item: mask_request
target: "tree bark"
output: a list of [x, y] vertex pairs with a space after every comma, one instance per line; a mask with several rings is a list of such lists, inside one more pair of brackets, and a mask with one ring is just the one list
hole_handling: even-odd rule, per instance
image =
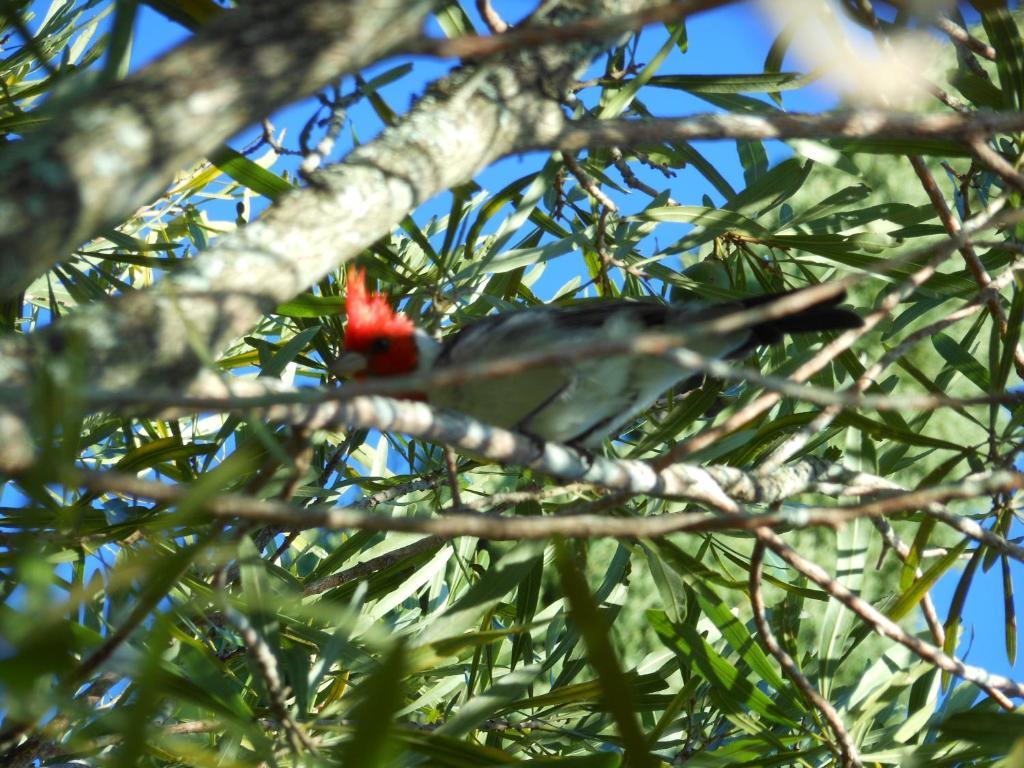
[[50, 123], [40, 131], [4, 148], [0, 171], [0, 299], [14, 297], [79, 244], [123, 220], [160, 193], [177, 172], [211, 152], [236, 133], [279, 108], [377, 60], [418, 37], [431, 2], [425, 0], [397, 3], [386, 0], [308, 0], [286, 3], [263, 0], [245, 3], [208, 25], [193, 38], [128, 79], [93, 95], [87, 93], [49, 106]]

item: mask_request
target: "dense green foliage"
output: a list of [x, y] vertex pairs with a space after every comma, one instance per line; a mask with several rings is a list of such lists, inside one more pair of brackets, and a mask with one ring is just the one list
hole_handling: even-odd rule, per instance
[[[291, 531], [210, 517], [209, 505], [223, 493], [281, 502], [299, 510], [354, 504], [386, 517], [440, 516], [453, 507], [443, 448], [399, 434], [301, 429], [245, 414], [85, 407], [89, 387], [69, 356], [30, 393], [37, 466], [6, 481], [0, 520], [0, 750], [11, 765], [79, 760], [90, 766], [436, 765], [456, 767], [535, 763], [590, 768], [621, 765], [754, 766], [842, 764], [835, 733], [763, 645], [752, 615], [749, 579], [755, 536], [748, 530], [684, 533], [656, 539], [499, 541], [315, 528]], [[771, 166], [761, 141], [736, 141], [746, 186], [738, 190], [689, 142], [582, 153], [576, 162], [621, 208], [609, 214], [557, 152], [528, 158], [501, 189], [471, 183], [452, 189], [441, 214], [409, 216], [358, 258], [370, 277], [427, 328], [447, 333], [498, 310], [605, 297], [727, 299], [852, 277], [847, 304], [867, 317], [888, 292], [921, 269], [948, 235], [905, 155], [924, 155], [958, 221], [1001, 199], [1013, 209], [1021, 197], [956, 140], [835, 139], [792, 141], [791, 157]], [[325, 97], [336, 111], [310, 107], [309, 135], [227, 149], [182, 171], [166, 193], [90, 241], [4, 306], [3, 334], [31, 339], [38, 329], [115, 295], [147, 291], [303, 181], [293, 156], [342, 126], [342, 145], [401, 120], [406, 104], [387, 94], [422, 64], [402, 62]], [[762, 582], [770, 628], [813, 686], [834, 706], [866, 765], [1024, 765], [1024, 718], [870, 627], [769, 550]], [[939, 524], [918, 505], [895, 510], [889, 521], [908, 549], [900, 560], [871, 520], [781, 533], [786, 541], [910, 632], [934, 644], [918, 606], [939, 579], [966, 564], [944, 626], [946, 652], [957, 652], [963, 612], [979, 570], [1002, 569], [1006, 609], [986, 631], [1004, 634], [1007, 659], [1017, 659], [1012, 577], [1021, 573], [1008, 554]], [[125, 75], [136, 2], [57, 1], [42, 27], [19, 2], [0, 3], [0, 155], [32, 136], [88, 90], [109, 88]], [[1023, 407], [983, 403], [916, 409], [844, 408], [790, 460], [812, 455], [911, 488], [960, 483], [967, 475], [1012, 467], [1024, 436]], [[785, 36], [766, 54], [764, 73], [689, 75], [685, 25], [649, 27], [657, 55], [638, 61], [632, 38], [609, 50], [573, 107], [596, 117], [647, 117], [655, 89], [677, 89], [732, 114], [774, 112], [807, 78], [782, 70]], [[1013, 361], [1024, 305], [1016, 280], [1006, 279], [995, 298], [1009, 320], [1004, 334], [987, 310], [969, 314], [900, 352], [867, 393], [984, 398], [1020, 383]], [[208, 370], [226, 379], [260, 377], [304, 387], [345, 387], [329, 371], [342, 346], [345, 267], [271, 312], [228, 349], [201, 349]], [[458, 457], [460, 501], [477, 511], [534, 517], [587, 510], [636, 517], [701, 510], [691, 502], [642, 496], [625, 498], [509, 466]], [[969, 305], [980, 286], [955, 250], [932, 276], [808, 380], [825, 391], [843, 390], [909, 335]], [[652, 459], [720, 425], [767, 391], [755, 382], [708, 380], [700, 390], [671, 394], [604, 451], [610, 457]], [[1024, 42], [1008, 12], [996, 6], [975, 33], [995, 46], [996, 60], [975, 71], [952, 52], [936, 83], [972, 108], [1015, 110], [1024, 100]], [[754, 469], [826, 407], [787, 396], [741, 427], [685, 457], [688, 462]], [[1005, 539], [1020, 534], [1019, 500], [1009, 492], [953, 503], [955, 511]], [[75, 483], [69, 467], [139, 476], [184, 491], [169, 502]], [[829, 339], [811, 336], [759, 352], [743, 364], [785, 378], [813, 357]], [[996, 280], [1016, 263], [1024, 234], [1020, 224], [979, 234], [979, 263]], [[152, 6], [195, 29], [220, 12], [212, 4], [160, 1]], [[449, 2], [435, 14], [446, 35], [468, 34], [473, 3]], [[790, 510], [857, 502], [853, 495], [808, 491], [775, 506]], [[1022, 158], [1021, 137], [1006, 135], [989, 145], [1015, 168]], [[685, 185], [700, 175], [718, 194], [697, 201]], [[366, 124], [340, 122], [368, 105]]]

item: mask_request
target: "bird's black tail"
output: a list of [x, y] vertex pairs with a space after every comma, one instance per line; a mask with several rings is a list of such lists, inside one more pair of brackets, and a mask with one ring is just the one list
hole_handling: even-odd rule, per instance
[[[843, 292], [832, 297], [783, 317], [759, 323], [752, 327], [753, 335], [750, 346], [770, 345], [779, 342], [785, 335], [860, 328], [864, 325], [861, 317], [852, 311], [838, 306], [847, 296]], [[744, 307], [748, 309], [763, 305], [800, 291], [789, 291], [780, 293], [752, 297], [742, 300]]]

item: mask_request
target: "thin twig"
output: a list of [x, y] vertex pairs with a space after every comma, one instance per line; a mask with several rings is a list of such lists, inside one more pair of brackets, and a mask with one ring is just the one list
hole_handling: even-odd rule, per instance
[[986, 138], [981, 136], [970, 136], [965, 141], [980, 162], [1003, 179], [1008, 184], [1019, 191], [1024, 191], [1024, 175], [1019, 171], [997, 151], [991, 147]]
[[[978, 312], [988, 299], [1011, 282], [1015, 276], [1015, 271], [1012, 267], [1000, 275], [986, 288], [980, 291], [963, 306], [935, 322], [921, 328], [907, 336], [863, 372], [855, 382], [838, 394], [842, 397], [855, 397], [877, 382], [881, 373], [889, 366], [905, 356], [909, 350], [921, 341], [932, 337], [937, 333], [955, 323]], [[842, 411], [841, 402], [828, 406], [809, 423], [781, 444], [762, 462], [759, 471], [769, 474], [799, 452], [809, 440], [827, 428]], [[950, 403], [950, 407], [958, 407]]]
[[234, 625], [260, 674], [268, 693], [271, 708], [288, 736], [290, 744], [295, 754], [301, 754], [303, 748], [314, 754], [318, 753], [316, 745], [301, 724], [297, 722], [288, 710], [287, 699], [289, 694], [282, 680], [275, 655], [269, 646], [245, 615], [231, 607], [225, 603], [223, 612], [230, 622]]
[[645, 8], [632, 13], [589, 17], [574, 23], [556, 27], [541, 25], [518, 26], [498, 35], [466, 35], [449, 39], [425, 38], [407, 45], [403, 49], [405, 53], [468, 59], [491, 57], [506, 52], [579, 40], [589, 40], [621, 35], [625, 31], [639, 29], [650, 24], [677, 21], [699, 12], [730, 4], [736, 0], [677, 0], [663, 5]]
[[457, 456], [450, 446], [444, 446], [443, 451], [444, 455], [446, 472], [452, 504], [457, 507], [462, 505], [459, 483], [458, 466]]
[[562, 160], [571, 173], [575, 176], [583, 189], [601, 205], [608, 210], [616, 213], [618, 209], [614, 202], [604, 193], [592, 177], [588, 175], [578, 163], [572, 153], [562, 153]]
[[952, 40], [963, 45], [974, 53], [979, 55], [988, 60], [996, 61], [996, 52], [993, 47], [973, 36], [964, 28], [947, 17], [937, 16], [934, 20], [935, 25]]
[[[963, 226], [952, 214], [928, 167], [920, 157], [911, 156], [911, 163], [942, 223], [949, 234], [954, 237], [960, 235]], [[981, 288], [987, 288], [992, 280], [970, 242], [964, 242], [959, 249], [970, 271]], [[1006, 315], [998, 298], [994, 297], [988, 300], [987, 305], [999, 328], [1000, 337], [1005, 341], [1009, 329]], [[1018, 375], [1024, 377], [1024, 351], [1018, 343], [1014, 350], [1014, 362]]]
[[967, 664], [946, 654], [939, 648], [908, 633], [883, 613], [831, 577], [819, 566], [801, 556], [772, 531], [766, 528], [760, 528], [754, 533], [758, 538], [797, 571], [812, 581], [862, 619], [878, 633], [906, 647], [921, 658], [944, 671], [980, 686], [994, 694], [998, 703], [1009, 711], [1014, 708], [1007, 695], [1024, 699], [1024, 685], [976, 666]]
[[492, 6], [489, 0], [476, 0], [476, 5], [481, 17], [492, 33], [497, 34], [505, 33], [509, 29], [509, 25], [506, 23]]
[[[864, 503], [831, 507], [793, 507], [762, 514], [698, 515], [691, 512], [642, 517], [620, 518], [591, 514], [527, 517], [506, 517], [490, 514], [453, 513], [438, 517], [389, 517], [352, 508], [299, 508], [280, 502], [233, 495], [220, 495], [204, 502], [204, 508], [217, 520], [243, 520], [259, 523], [272, 523], [286, 529], [351, 529], [429, 534], [447, 538], [470, 536], [499, 540], [542, 539], [557, 536], [576, 538], [614, 537], [625, 538], [656, 538], [683, 531], [748, 530], [759, 527], [798, 528], [813, 526], [837, 527], [856, 519], [902, 513], [914, 509], [928, 510], [935, 503], [1024, 488], [1024, 473], [1001, 471], [982, 477], [971, 477], [952, 485], [892, 494]], [[93, 490], [138, 496], [169, 504], [183, 499], [188, 489], [142, 479], [123, 473], [76, 471], [74, 483]], [[970, 535], [981, 536], [1015, 558], [1024, 555], [1021, 548], [992, 533], [975, 531], [973, 526], [959, 526], [963, 518], [938, 517]], [[737, 491], [752, 491], [741, 483], [736, 484]], [[725, 476], [735, 468], [723, 468]]]
[[439, 549], [445, 540], [439, 536], [428, 536], [410, 544], [357, 564], [339, 572], [331, 574], [305, 586], [303, 594], [308, 596], [322, 593], [354, 581], [367, 578], [381, 571], [413, 558], [425, 552]]
[[761, 586], [765, 548], [765, 543], [757, 541], [751, 556], [749, 581], [748, 582], [754, 620], [763, 645], [776, 659], [782, 668], [805, 697], [823, 716], [830, 725], [836, 740], [836, 750], [845, 766], [863, 766], [859, 753], [837, 711], [817, 690], [796, 663], [777, 641], [767, 621]]
[[[642, 192], [653, 198], [657, 197], [661, 193], [638, 178], [626, 161], [622, 151], [617, 147], [610, 147], [610, 155], [616, 168], [620, 173], [627, 186]], [[680, 205], [677, 201], [670, 197], [666, 199], [666, 205], [671, 206], [676, 206]]]
[[261, 122], [262, 135], [256, 146], [265, 143], [281, 156], [295, 153], [283, 147], [274, 134], [275, 128], [268, 118], [264, 118]]
[[324, 135], [314, 148], [310, 149], [306, 148], [298, 172], [299, 176], [309, 183], [316, 184], [317, 182], [313, 174], [327, 156], [329, 156], [344, 125], [346, 117], [346, 108], [350, 100], [342, 97], [336, 90], [333, 100], [328, 103], [329, 115], [320, 125], [326, 123], [327, 129]]

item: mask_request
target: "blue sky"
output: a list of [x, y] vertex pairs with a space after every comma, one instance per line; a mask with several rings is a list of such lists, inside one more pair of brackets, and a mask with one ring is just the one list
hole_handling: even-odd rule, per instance
[[[686, 54], [673, 53], [664, 71], [683, 73], [749, 73], [762, 71], [765, 54], [776, 33], [767, 19], [751, 12], [748, 6], [738, 4], [699, 15], [687, 23], [690, 45]], [[965, 618], [967, 629], [960, 651], [968, 660], [1002, 674], [1024, 678], [1024, 661], [1010, 667], [1003, 647], [1002, 588], [998, 563], [989, 573], [978, 572]], [[189, 32], [141, 5], [130, 67], [135, 70], [188, 37]], [[415, 76], [383, 89], [383, 95], [399, 112], [404, 110], [412, 96], [421, 92], [425, 84], [448, 71], [451, 63], [416, 59]], [[728, 142], [701, 142], [697, 146], [738, 190], [743, 186], [743, 175], [734, 144]], [[644, 97], [658, 115], [681, 115], [712, 109], [697, 97], [666, 90]], [[501, 161], [479, 175], [478, 183], [493, 191], [536, 166], [536, 157], [515, 157]], [[824, 85], [784, 93], [785, 108], [796, 111], [817, 111], [833, 105], [837, 98]], [[673, 195], [684, 202], [698, 204], [705, 193], [720, 203], [721, 198], [695, 170], [683, 169], [672, 183]], [[293, 138], [310, 113], [309, 101], [281, 111], [271, 119], [277, 128], [286, 128]], [[364, 102], [353, 108], [348, 117], [359, 130], [359, 139], [365, 142], [381, 129], [381, 124]], [[944, 578], [934, 592], [940, 615], [944, 617], [959, 574]], [[519, 1], [493, 3], [506, 18], [513, 21], [535, 4]], [[661, 32], [644, 34], [639, 61], [648, 61], [663, 39]], [[418, 222], [447, 211], [447, 201], [442, 197], [417, 211]], [[777, 142], [767, 145], [771, 162], [777, 162], [790, 154], [785, 145]], [[230, 143], [241, 149], [259, 133], [248, 130]], [[396, 64], [395, 59], [371, 68], [368, 77], [384, 71]], [[1016, 597], [1017, 613], [1024, 613], [1024, 600], [1019, 593]], [[639, 199], [624, 202], [626, 209], [644, 204]], [[341, 155], [351, 143], [340, 142], [336, 154]], [[1015, 576], [1020, 582], [1024, 569], [1015, 564]], [[797, 62], [787, 61], [787, 69], [800, 69]], [[4, 494], [4, 503], [16, 503], [8, 492]], [[45, 10], [49, 2], [38, 2], [35, 7]], [[345, 89], [352, 88], [351, 78], [346, 80]], [[275, 168], [287, 167], [288, 160]], [[436, 25], [430, 31], [440, 34]], [[652, 178], [656, 186], [661, 179]]]

